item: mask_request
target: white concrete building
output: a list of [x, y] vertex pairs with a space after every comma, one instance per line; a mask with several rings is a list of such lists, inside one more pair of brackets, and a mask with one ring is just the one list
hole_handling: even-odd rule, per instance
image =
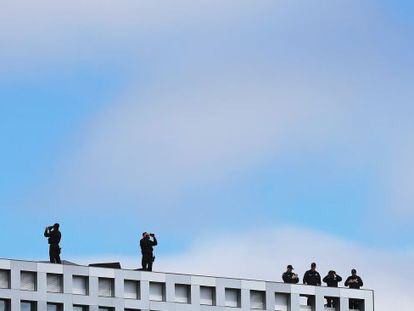
[[[192, 310], [211, 311], [245, 311], [249, 310], [290, 311], [312, 310], [349, 311], [349, 299], [358, 299], [361, 303], [361, 311], [374, 311], [374, 295], [372, 290], [355, 290], [344, 288], [332, 288], [285, 284], [278, 282], [168, 273], [92, 267], [72, 264], [53, 264], [37, 262], [0, 259], [0, 311], [139, 311], [188, 311]], [[326, 297], [335, 297], [339, 305], [337, 309], [324, 307]], [[311, 307], [306, 306], [306, 299], [309, 295], [314, 297], [315, 305]]]

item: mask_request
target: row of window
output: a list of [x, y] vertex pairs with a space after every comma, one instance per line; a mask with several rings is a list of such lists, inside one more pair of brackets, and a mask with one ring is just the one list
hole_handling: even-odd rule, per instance
[[[37, 302], [35, 301], [28, 301], [22, 300], [20, 303], [20, 310], [23, 311], [37, 311]], [[64, 310], [63, 305], [64, 304], [58, 303], [47, 303], [47, 311], [62, 311]], [[9, 311], [11, 310], [10, 305], [10, 300], [0, 299], [0, 311]], [[73, 305], [73, 311], [89, 311], [89, 306], [85, 305]], [[115, 311], [115, 308], [111, 307], [107, 307], [99, 306], [99, 311]], [[125, 309], [125, 311], [138, 311], [140, 310], [129, 309]]]
[[[37, 291], [37, 273], [30, 271], [20, 271], [20, 289], [26, 291]], [[79, 295], [89, 295], [89, 279], [87, 276], [73, 275], [72, 280], [72, 293]], [[47, 291], [53, 293], [63, 293], [63, 275], [59, 274], [47, 273]], [[108, 278], [98, 278], [98, 291], [99, 296], [110, 297], [114, 297], [114, 279]], [[124, 285], [124, 298], [140, 299], [139, 281], [129, 280], [125, 280]], [[10, 270], [0, 270], [0, 288], [5, 289], [10, 289]]]
[[[78, 295], [89, 295], [89, 276], [72, 275], [72, 293]], [[28, 291], [37, 291], [37, 276], [36, 272], [28, 271], [20, 271], [20, 289]], [[166, 302], [166, 284], [159, 282], [149, 282], [149, 300], [154, 301]], [[123, 298], [141, 300], [141, 293], [140, 282], [136, 280], [124, 280], [124, 287]], [[191, 286], [187, 284], [175, 284], [174, 302], [178, 303], [191, 304]], [[241, 289], [235, 288], [225, 288], [225, 307], [241, 308]], [[115, 297], [114, 278], [98, 278], [98, 295], [104, 297]], [[211, 286], [200, 286], [200, 305], [216, 306], [216, 288]], [[63, 274], [53, 274], [47, 273], [47, 291], [53, 293], [63, 293]], [[266, 291], [250, 290], [250, 308], [262, 310], [266, 309]], [[285, 310], [288, 304], [289, 294], [275, 293], [275, 300], [276, 310]], [[10, 270], [0, 270], [0, 288], [10, 288]], [[307, 298], [303, 295], [300, 303], [305, 305]], [[25, 305], [26, 309], [21, 310], [26, 311], [34, 310]], [[48, 309], [48, 311], [61, 311], [60, 309]], [[85, 311], [83, 308], [75, 311]], [[6, 309], [0, 308], [1, 311]], [[51, 308], [54, 304], [50, 304]]]

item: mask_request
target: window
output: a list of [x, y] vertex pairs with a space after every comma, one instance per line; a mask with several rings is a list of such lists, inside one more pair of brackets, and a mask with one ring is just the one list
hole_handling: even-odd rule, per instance
[[78, 276], [74, 275], [72, 281], [73, 279], [72, 286], [72, 290], [73, 294], [84, 295], [88, 295], [89, 291], [88, 281], [88, 277], [84, 276]]
[[[309, 295], [300, 295], [300, 310], [307, 311], [312, 311], [315, 307], [315, 296]], [[309, 306], [308, 304], [309, 302]]]
[[37, 277], [36, 272], [22, 271], [21, 270], [21, 275], [20, 286], [21, 290], [34, 291], [36, 291], [37, 287]]
[[73, 305], [73, 311], [87, 311], [89, 310], [89, 306], [83, 305]]
[[47, 291], [53, 293], [63, 293], [63, 275], [59, 274], [47, 274]]
[[263, 291], [257, 291], [253, 290], [251, 291], [250, 292], [250, 301], [251, 309], [258, 309], [262, 310], [266, 309], [266, 299], [265, 292]]
[[0, 299], [0, 311], [10, 311], [10, 300]]
[[140, 285], [138, 281], [130, 280], [125, 280], [124, 283], [124, 298], [135, 299], [140, 299]]
[[20, 310], [21, 311], [36, 311], [37, 307], [37, 306], [36, 302], [32, 301], [21, 301]]
[[277, 293], [275, 295], [275, 310], [278, 311], [288, 311], [289, 301], [289, 294]]
[[190, 285], [180, 284], [175, 284], [175, 302], [182, 303], [190, 304], [191, 302], [191, 289]]
[[225, 306], [229, 307], [233, 307], [240, 308], [241, 306], [241, 293], [240, 289], [226, 288], [225, 291]]
[[155, 301], [165, 301], [165, 285], [164, 283], [154, 282], [150, 282], [150, 290], [149, 297], [150, 295], [150, 300]]
[[114, 297], [114, 280], [109, 278], [99, 278], [99, 296], [110, 297]]
[[63, 311], [63, 305], [58, 303], [47, 303], [47, 311]]
[[0, 288], [3, 289], [9, 289], [10, 287], [10, 271], [8, 270], [0, 270]]
[[215, 289], [214, 287], [204, 286], [200, 286], [200, 304], [204, 305], [208, 305], [212, 306], [216, 305]]
[[115, 308], [111, 307], [103, 307], [99, 306], [98, 311], [115, 311]]

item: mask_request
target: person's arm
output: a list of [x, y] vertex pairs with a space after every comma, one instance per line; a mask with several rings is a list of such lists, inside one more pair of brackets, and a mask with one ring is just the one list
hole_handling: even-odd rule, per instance
[[50, 228], [46, 227], [44, 232], [44, 236], [46, 237], [50, 237], [49, 229]]
[[290, 283], [290, 280], [288, 276], [287, 277], [287, 273], [283, 273], [282, 276], [283, 281], [286, 283]]
[[318, 280], [318, 283], [317, 283], [320, 287], [321, 283], [321, 277], [319, 273], [318, 274], [318, 278], [317, 276]]
[[348, 277], [345, 282], [344, 284], [346, 288], [347, 287], [349, 286], [350, 277]]
[[342, 277], [338, 275], [336, 275], [337, 281], [340, 282], [342, 281]]
[[156, 237], [154, 235], [153, 237], [153, 241], [151, 241], [151, 245], [154, 246], [156, 246], [158, 244], [157, 241]]
[[358, 284], [361, 288], [363, 286], [363, 282], [361, 278], [359, 276], [357, 280], [358, 280]]
[[308, 278], [308, 272], [305, 272], [303, 279], [303, 284], [307, 284]]
[[323, 280], [324, 283], [327, 283], [329, 279], [329, 275], [328, 275], [324, 277]]

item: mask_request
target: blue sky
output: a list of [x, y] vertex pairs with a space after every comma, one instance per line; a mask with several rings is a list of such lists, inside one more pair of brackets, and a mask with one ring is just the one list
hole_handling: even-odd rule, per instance
[[47, 258], [47, 246], [42, 236], [43, 227], [56, 221], [62, 223], [64, 256], [68, 258], [138, 257], [137, 245], [139, 234], [146, 230], [157, 232], [162, 242], [157, 253], [168, 258], [188, 253], [200, 240], [210, 243], [216, 238], [288, 227], [335, 239], [375, 252], [394, 254], [390, 262], [413, 257], [414, 178], [413, 109], [413, 4], [408, 1], [227, 1], [179, 1], [174, 4], [149, 1], [91, 1], [87, 3], [72, 1], [61, 5], [45, 0], [35, 5], [24, 1], [7, 1], [0, 13], [0, 172], [0, 203], [3, 213], [0, 224], [8, 234], [1, 235], [2, 257]]

